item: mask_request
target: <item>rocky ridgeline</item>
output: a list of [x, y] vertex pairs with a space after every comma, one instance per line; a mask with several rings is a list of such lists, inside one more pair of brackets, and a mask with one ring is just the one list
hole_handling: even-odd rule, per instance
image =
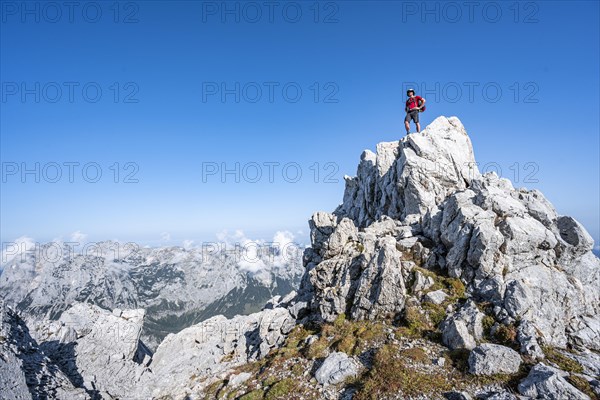
[[515, 189], [509, 181], [492, 173], [480, 175], [469, 138], [458, 118], [438, 117], [420, 134], [411, 134], [397, 142], [379, 143], [376, 152], [363, 152], [356, 177], [347, 177], [343, 202], [333, 213], [317, 212], [310, 218], [311, 246], [304, 253], [305, 272], [299, 291], [271, 299], [261, 312], [228, 319], [219, 315], [166, 337], [153, 354], [140, 341], [144, 310], [104, 310], [88, 304], [75, 304], [56, 321], [47, 321], [28, 328], [11, 308], [3, 313], [0, 398], [57, 398], [186, 399], [223, 397], [252, 399], [292, 398], [295, 392], [306, 398], [371, 398], [526, 399], [587, 399], [600, 396], [600, 260], [592, 254], [593, 240], [574, 218], [558, 215], [550, 203], [537, 190]]

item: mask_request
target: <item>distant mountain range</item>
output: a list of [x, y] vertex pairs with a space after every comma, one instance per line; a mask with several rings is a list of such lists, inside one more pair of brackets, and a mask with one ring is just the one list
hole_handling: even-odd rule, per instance
[[267, 245], [255, 242], [237, 243], [211, 243], [195, 248], [169, 247], [147, 248], [131, 243], [126, 244], [113, 241], [103, 241], [83, 249], [77, 249], [64, 242], [49, 242], [4, 261], [0, 278], [0, 297], [9, 305], [13, 305], [29, 319], [56, 319], [74, 302], [87, 302], [111, 310], [115, 308], [146, 308], [146, 316], [142, 340], [148, 347], [153, 348], [169, 333], [176, 332], [218, 314], [231, 317], [237, 314], [247, 314], [260, 310], [266, 301], [276, 295], [283, 295], [298, 287], [302, 272], [302, 246], [292, 243]]

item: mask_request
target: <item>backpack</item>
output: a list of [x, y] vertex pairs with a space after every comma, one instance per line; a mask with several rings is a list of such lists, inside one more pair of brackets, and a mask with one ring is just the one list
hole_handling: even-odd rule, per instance
[[[424, 105], [422, 105], [420, 110], [418, 111], [423, 112], [426, 110], [426, 106]], [[419, 105], [418, 102], [417, 105]]]

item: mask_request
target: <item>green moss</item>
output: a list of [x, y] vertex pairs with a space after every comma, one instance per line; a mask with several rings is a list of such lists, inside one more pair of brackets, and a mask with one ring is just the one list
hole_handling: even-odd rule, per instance
[[359, 354], [362, 348], [369, 343], [378, 339], [385, 337], [384, 326], [382, 322], [347, 320], [344, 314], [340, 314], [332, 323], [325, 323], [319, 326], [319, 338], [303, 349], [302, 354], [309, 359], [321, 358], [326, 356], [329, 347], [335, 350], [344, 352], [349, 355], [355, 355]]
[[418, 271], [425, 276], [433, 279], [434, 283], [426, 292], [429, 292], [439, 290], [444, 290], [448, 292], [449, 296], [443, 304], [444, 306], [452, 303], [459, 299], [463, 299], [466, 298], [466, 288], [464, 284], [460, 279], [448, 277], [423, 268], [415, 268], [415, 271]]
[[370, 321], [357, 321], [354, 326], [355, 330], [354, 332], [357, 337], [362, 340], [373, 340], [384, 336], [384, 329], [383, 324]]
[[297, 376], [301, 376], [304, 374], [305, 370], [304, 366], [303, 365], [299, 363], [295, 363], [292, 367], [291, 370], [292, 374]]
[[365, 248], [363, 244], [359, 242], [354, 242], [355, 247], [356, 251], [357, 251], [362, 254], [364, 252]]
[[299, 356], [301, 350], [303, 345], [303, 341], [310, 335], [314, 333], [314, 332], [308, 329], [303, 326], [296, 326], [288, 336], [284, 344], [278, 351], [281, 356], [285, 358], [290, 358]]
[[521, 380], [525, 378], [526, 374], [524, 375], [517, 373], [516, 375], [504, 374], [483, 375], [479, 376], [475, 376], [471, 377], [473, 383], [483, 386], [495, 385], [498, 386], [506, 386], [510, 384], [513, 380], [515, 387]]
[[238, 400], [258, 400], [263, 399], [264, 395], [264, 393], [261, 389], [257, 389], [243, 395], [238, 398]]
[[333, 323], [333, 326], [338, 329], [343, 327], [345, 322], [346, 322], [346, 317], [344, 313], [342, 313], [337, 316]]
[[461, 280], [457, 278], [445, 278], [444, 282], [449, 290], [451, 291], [452, 295], [456, 297], [457, 298], [464, 299], [465, 297], [465, 293], [466, 289], [465, 286]]
[[297, 381], [291, 378], [287, 378], [282, 380], [275, 383], [268, 391], [265, 396], [265, 400], [287, 399], [290, 398], [290, 394], [294, 392], [298, 385]]
[[264, 387], [268, 387], [271, 386], [279, 380], [275, 377], [273, 376], [269, 376], [261, 382]]
[[485, 315], [482, 320], [482, 324], [484, 335], [484, 336], [489, 337], [490, 335], [491, 329], [495, 322], [494, 318], [488, 315]]
[[552, 347], [548, 346], [541, 347], [548, 361], [552, 362], [557, 365], [561, 369], [568, 372], [575, 373], [583, 373], [583, 367], [578, 362], [567, 356], [563, 354], [558, 350]]
[[353, 355], [358, 355], [363, 350], [368, 347], [372, 347], [374, 342], [383, 340], [386, 336], [384, 326], [381, 322], [365, 321], [358, 321], [353, 324], [353, 330], [352, 335], [357, 338], [352, 352]]
[[426, 277], [431, 277], [434, 281], [439, 280], [440, 277], [441, 276], [430, 270], [420, 267], [416, 267], [413, 269], [416, 273], [417, 270], [419, 272]]

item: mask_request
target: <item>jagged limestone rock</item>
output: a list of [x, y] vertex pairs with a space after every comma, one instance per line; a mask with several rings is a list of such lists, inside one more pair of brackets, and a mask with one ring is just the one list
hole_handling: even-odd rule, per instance
[[409, 134], [399, 142], [378, 143], [376, 155], [368, 150], [362, 154], [356, 178], [346, 178], [346, 188], [342, 205], [336, 210], [335, 214], [350, 217], [358, 227], [365, 227], [385, 216], [404, 221], [409, 215], [422, 215], [437, 206], [452, 192], [465, 189], [471, 180], [479, 175], [475, 161], [470, 140], [458, 118], [439, 117], [426, 127], [421, 134]]
[[54, 334], [59, 340], [53, 340], [48, 336], [43, 346], [45, 353], [57, 362], [70, 378], [88, 391], [111, 393], [112, 396], [125, 397], [129, 394], [132, 386], [143, 385], [151, 372], [143, 362], [145, 353], [140, 339], [145, 313], [143, 309], [110, 311], [88, 303], [76, 303], [66, 311], [59, 318], [60, 329]]
[[433, 278], [426, 276], [420, 272], [419, 271], [415, 271], [414, 278], [414, 282], [412, 288], [412, 292], [414, 293], [418, 293], [428, 289], [432, 286], [433, 286], [434, 282]]
[[[366, 150], [361, 157], [356, 177], [347, 178], [343, 202], [332, 214], [319, 212], [310, 221], [312, 246], [305, 254], [307, 273], [298, 292], [306, 293], [312, 313], [329, 322], [342, 312], [356, 319], [368, 319], [402, 313], [407, 287], [415, 286], [413, 292], [420, 290], [418, 278], [412, 283], [410, 272], [416, 265], [441, 270], [463, 282], [471, 299], [492, 304], [495, 319], [505, 324], [524, 323], [521, 337], [525, 354], [541, 357], [536, 341], [563, 348], [569, 344], [600, 350], [600, 260], [591, 253], [593, 242], [583, 227], [571, 217], [560, 216], [538, 190], [514, 189], [511, 182], [492, 173], [481, 175], [477, 169], [471, 143], [458, 118], [439, 117], [419, 134], [411, 134], [397, 142], [378, 144], [376, 153]], [[388, 293], [393, 293], [397, 300], [391, 301]], [[342, 249], [341, 237], [348, 238]], [[397, 253], [390, 248], [395, 240]], [[397, 265], [390, 269], [389, 260]], [[460, 326], [453, 331], [463, 331]]]
[[589, 400], [590, 398], [569, 383], [565, 378], [568, 374], [560, 370], [540, 363], [534, 366], [528, 375], [518, 386], [519, 393], [532, 398], [538, 398], [554, 400]]
[[535, 328], [529, 321], [525, 320], [520, 323], [518, 327], [517, 334], [517, 339], [521, 347], [520, 352], [533, 358], [540, 360], [545, 358], [543, 351], [537, 340], [536, 336]]
[[237, 316], [231, 319], [220, 316], [213, 317], [201, 323], [185, 329], [177, 334], [168, 335], [158, 348], [150, 365], [155, 379], [148, 383], [147, 391], [154, 397], [166, 396], [175, 394], [180, 395], [200, 390], [235, 367], [266, 356], [271, 349], [282, 344], [286, 336], [295, 325], [295, 320], [285, 308], [275, 308], [244, 316]]
[[519, 353], [507, 347], [495, 344], [486, 343], [474, 348], [470, 353], [468, 361], [470, 374], [478, 375], [514, 374], [518, 371], [522, 361]]
[[484, 315], [477, 307], [473, 301], [467, 301], [461, 308], [444, 320], [440, 326], [442, 333], [442, 340], [445, 345], [452, 349], [466, 349], [471, 350], [477, 345], [477, 341], [482, 339], [483, 333], [483, 328], [482, 323]]
[[46, 355], [35, 339], [31, 337], [29, 329], [19, 314], [12, 309], [0, 304], [0, 399], [43, 399], [48, 398], [62, 400], [72, 399], [76, 400], [91, 399], [95, 391], [88, 392], [84, 389], [75, 387], [72, 382], [72, 378], [63, 372], [62, 368]]

